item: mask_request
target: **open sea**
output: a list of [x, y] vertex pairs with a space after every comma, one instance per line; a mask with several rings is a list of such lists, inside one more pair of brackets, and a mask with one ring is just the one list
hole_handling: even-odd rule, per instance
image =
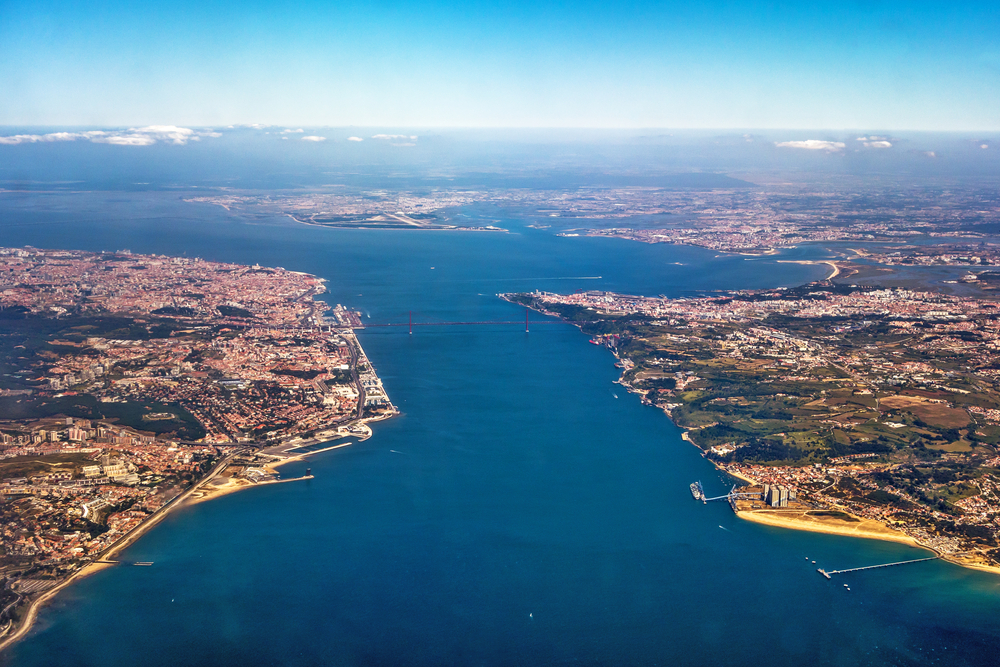
[[[613, 357], [568, 324], [538, 322], [528, 334], [518, 325], [367, 330], [359, 337], [402, 416], [376, 425], [372, 439], [281, 468], [283, 476], [296, 476], [311, 466], [315, 480], [253, 489], [176, 511], [123, 554], [126, 561], [154, 561], [151, 567], [118, 567], [101, 571], [57, 595], [28, 637], [0, 658], [0, 665], [19, 667], [246, 665], [994, 665], [1000, 662], [1000, 577], [934, 561], [825, 579], [815, 572], [921, 557], [925, 552], [902, 545], [790, 531], [740, 521], [725, 504], [693, 502], [687, 485], [700, 479], [712, 496], [732, 485], [690, 446], [666, 417], [617, 386]], [[700, 249], [605, 239], [563, 238], [504, 219], [512, 233], [330, 230], [300, 225], [284, 219], [242, 220], [217, 207], [182, 203], [177, 193], [0, 195], [1, 244], [184, 255], [307, 271], [329, 280], [327, 300], [360, 310], [372, 322], [439, 321], [523, 320], [524, 311], [495, 297], [500, 291], [601, 289], [675, 297], [709, 290], [793, 285], [825, 276], [828, 268], [722, 255]], [[822, 248], [801, 248], [785, 258], [824, 257]]]

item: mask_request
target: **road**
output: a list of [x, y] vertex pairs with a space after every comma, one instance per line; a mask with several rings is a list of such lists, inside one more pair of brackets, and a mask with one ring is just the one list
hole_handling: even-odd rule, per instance
[[358, 402], [357, 406], [356, 419], [362, 419], [366, 395], [363, 385], [360, 380], [358, 372], [358, 343], [355, 335], [355, 340], [349, 346], [351, 357], [351, 369], [352, 377], [358, 392]]

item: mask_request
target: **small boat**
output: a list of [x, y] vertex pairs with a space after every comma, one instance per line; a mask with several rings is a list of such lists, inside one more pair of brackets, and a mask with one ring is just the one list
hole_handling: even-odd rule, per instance
[[589, 341], [588, 342], [595, 345], [601, 345], [601, 342], [595, 339], [589, 339]]
[[812, 564], [816, 564], [816, 561], [812, 560], [814, 561], [811, 561]]

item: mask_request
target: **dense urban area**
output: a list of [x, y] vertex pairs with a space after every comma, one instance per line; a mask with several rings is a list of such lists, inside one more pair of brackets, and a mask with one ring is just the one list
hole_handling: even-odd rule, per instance
[[[901, 251], [900, 258], [913, 257], [912, 263], [992, 264], [997, 258], [996, 248], [979, 249], [974, 246], [1000, 230], [1000, 201], [994, 188], [971, 185], [901, 187], [891, 184], [830, 183], [818, 186], [785, 182], [757, 184], [713, 174], [687, 174], [705, 181], [708, 187], [646, 186], [616, 187], [597, 185], [584, 187], [482, 188], [430, 187], [414, 192], [336, 188], [331, 192], [273, 194], [231, 193], [188, 198], [184, 201], [218, 205], [249, 216], [286, 215], [302, 223], [336, 227], [452, 228], [497, 231], [504, 212], [535, 221], [531, 226], [551, 229], [563, 236], [596, 236], [622, 238], [650, 243], [668, 243], [698, 246], [725, 252], [764, 254], [808, 242], [889, 242], [903, 244], [922, 238], [968, 239], [966, 247], [931, 253], [938, 259], [924, 260], [918, 248], [890, 249], [886, 255]], [[963, 256], [967, 259], [941, 259], [941, 255]], [[979, 263], [967, 258], [979, 256]]]
[[794, 288], [735, 292], [700, 298], [650, 298], [602, 292], [563, 295], [539, 292], [501, 295], [507, 299], [578, 324], [594, 343], [611, 348], [624, 372], [620, 381], [643, 396], [643, 401], [666, 411], [694, 445], [721, 468], [761, 491], [758, 500], [734, 502], [734, 509], [778, 513], [804, 523], [822, 517], [828, 523], [877, 523], [900, 532], [955, 562], [983, 566], [1000, 565], [997, 537], [1000, 515], [1000, 302], [911, 290], [835, 284], [825, 281]]
[[0, 573], [0, 628], [5, 634], [18, 624], [26, 604], [94, 562], [105, 562], [116, 546], [170, 507], [205, 494], [206, 482], [224, 480], [229, 488], [278, 481], [274, 465], [323, 441], [366, 432], [365, 421], [391, 416], [395, 410], [351, 329], [360, 324], [356, 313], [316, 300], [326, 287], [319, 278], [283, 269], [210, 262], [198, 259], [130, 254], [0, 248]]

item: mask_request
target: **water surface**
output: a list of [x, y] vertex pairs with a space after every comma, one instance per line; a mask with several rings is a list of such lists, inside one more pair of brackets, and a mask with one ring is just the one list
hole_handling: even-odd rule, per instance
[[[713, 496], [731, 484], [682, 439], [666, 417], [619, 388], [612, 357], [568, 324], [536, 324], [528, 335], [518, 326], [451, 327], [362, 331], [360, 338], [402, 416], [377, 425], [371, 440], [281, 469], [289, 477], [311, 466], [315, 480], [250, 490], [176, 511], [123, 554], [126, 560], [155, 562], [148, 568], [119, 567], [100, 572], [62, 593], [43, 612], [34, 632], [2, 659], [7, 665], [27, 666], [581, 664], [994, 665], [1000, 614], [999, 578], [937, 561], [852, 575], [829, 583], [814, 571], [906, 559], [924, 553], [901, 545], [796, 532], [740, 522], [723, 503], [693, 503], [687, 485], [700, 478]], [[607, 239], [561, 238], [508, 221], [512, 234], [326, 230], [275, 220], [241, 221], [214, 207], [182, 205], [175, 194], [100, 194], [37, 201], [2, 199], [4, 244], [195, 255], [210, 259], [283, 266], [328, 278], [330, 301], [361, 309], [372, 322], [416, 320], [520, 320], [524, 311], [495, 297], [497, 291], [602, 289], [677, 296], [710, 290], [791, 285], [824, 276], [828, 268], [719, 255], [705, 250]]]

